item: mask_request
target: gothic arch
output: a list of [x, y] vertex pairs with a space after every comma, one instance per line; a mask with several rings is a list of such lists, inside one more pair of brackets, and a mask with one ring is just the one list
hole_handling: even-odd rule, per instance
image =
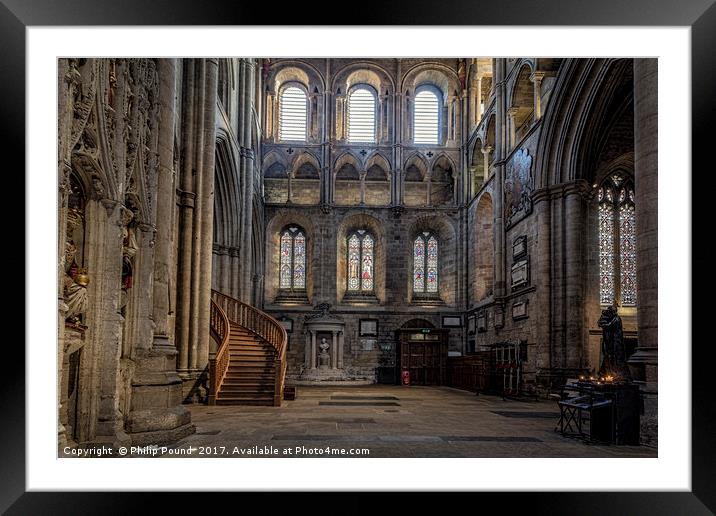
[[430, 175], [430, 185], [429, 204], [434, 206], [454, 203], [454, 198], [455, 188], [457, 180], [457, 170], [453, 161], [447, 154], [442, 153], [433, 159]]
[[474, 254], [471, 261], [474, 265], [468, 270], [471, 278], [473, 302], [478, 302], [492, 295], [494, 278], [494, 251], [493, 204], [492, 197], [488, 192], [484, 192], [480, 197], [477, 203], [474, 215], [473, 231], [470, 236], [473, 243], [472, 248]]
[[615, 119], [631, 105], [633, 94], [633, 77], [630, 59], [568, 59], [560, 70], [548, 105], [542, 119], [542, 129], [536, 151], [535, 170], [536, 183], [540, 188], [581, 179], [592, 181], [601, 147]]
[[303, 165], [308, 164], [312, 165], [320, 176], [321, 167], [318, 159], [312, 152], [308, 151], [303, 151], [294, 158], [291, 165], [291, 173], [292, 177], [296, 177], [296, 173], [300, 170]]
[[238, 296], [238, 255], [240, 228], [238, 223], [242, 212], [241, 195], [241, 189], [236, 168], [236, 155], [229, 140], [223, 135], [219, 135], [216, 141], [215, 159], [214, 202], [213, 247], [212, 287], [229, 295]]

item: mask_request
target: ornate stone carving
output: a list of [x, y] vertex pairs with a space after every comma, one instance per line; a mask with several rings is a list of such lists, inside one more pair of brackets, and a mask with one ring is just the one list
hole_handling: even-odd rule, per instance
[[70, 89], [72, 97], [73, 115], [71, 131], [70, 148], [74, 147], [82, 134], [88, 122], [94, 104], [97, 87], [98, 59], [68, 59], [68, 71], [67, 78], [70, 84]]
[[532, 201], [533, 181], [531, 171], [532, 159], [527, 149], [520, 149], [515, 153], [511, 162], [507, 168], [505, 182], [505, 226], [509, 228], [532, 212]]

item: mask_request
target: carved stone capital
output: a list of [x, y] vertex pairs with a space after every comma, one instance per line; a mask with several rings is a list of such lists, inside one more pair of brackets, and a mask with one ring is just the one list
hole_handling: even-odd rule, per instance
[[545, 72], [536, 71], [531, 74], [529, 78], [531, 82], [535, 83], [540, 84], [543, 79], [545, 76]]

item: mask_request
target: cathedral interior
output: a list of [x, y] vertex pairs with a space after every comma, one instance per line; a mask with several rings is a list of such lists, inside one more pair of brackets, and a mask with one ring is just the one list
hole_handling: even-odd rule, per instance
[[[360, 434], [379, 443], [386, 434], [416, 436], [432, 446], [425, 454], [449, 453], [424, 436], [445, 436], [451, 425], [463, 425], [457, 438], [465, 455], [489, 454], [480, 435], [503, 435], [497, 455], [540, 455], [532, 441], [508, 440], [530, 430], [544, 442], [564, 442], [554, 424], [581, 421], [584, 411], [565, 394], [565, 386], [589, 384], [591, 392], [636, 392], [637, 437], [630, 454], [653, 453], [657, 444], [657, 63], [655, 59], [571, 58], [160, 58], [67, 58], [58, 60], [58, 449], [180, 443], [225, 432], [226, 443], [253, 430], [281, 438], [280, 420], [298, 425], [314, 416], [316, 427], [289, 427], [326, 443]], [[597, 453], [571, 440], [565, 454]], [[626, 394], [614, 394], [612, 414], [619, 414]], [[621, 415], [611, 427], [625, 433]], [[397, 445], [385, 454], [410, 453]]]

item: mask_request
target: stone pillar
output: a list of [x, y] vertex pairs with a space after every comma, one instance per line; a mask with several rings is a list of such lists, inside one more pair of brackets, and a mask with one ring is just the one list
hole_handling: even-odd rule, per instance
[[333, 329], [332, 333], [331, 352], [331, 368], [336, 370], [338, 362], [337, 359], [338, 340], [337, 335], [337, 331]]
[[481, 120], [482, 116], [482, 76], [478, 76], [475, 81], [475, 125], [479, 124]]
[[171, 225], [175, 185], [174, 174], [174, 132], [176, 120], [176, 59], [160, 59], [158, 69], [160, 83], [159, 87], [160, 111], [158, 148], [158, 169], [156, 203], [156, 217], [157, 223], [154, 248], [153, 306], [154, 334], [154, 348], [167, 347], [175, 349], [174, 343], [169, 338], [169, 287], [173, 254], [172, 246], [174, 229]]
[[636, 239], [638, 348], [629, 361], [636, 380], [641, 383], [644, 394], [644, 414], [642, 418], [642, 442], [657, 445], [658, 350], [658, 82], [658, 70], [657, 59], [634, 59], [634, 120]]
[[490, 173], [490, 155], [493, 150], [492, 146], [487, 145], [482, 148], [481, 151], [483, 154], [483, 181], [487, 183]]
[[507, 148], [510, 149], [514, 148], [516, 141], [516, 137], [515, 116], [519, 109], [513, 107], [507, 110], [507, 123], [509, 128], [508, 137], [508, 144]]
[[180, 226], [178, 244], [179, 258], [177, 268], [177, 294], [176, 343], [178, 350], [178, 369], [183, 372], [188, 370], [189, 364], [189, 359], [191, 308], [191, 271], [193, 219], [195, 200], [193, 171], [195, 115], [195, 95], [194, 90], [196, 82], [195, 71], [195, 60], [188, 59], [184, 61], [184, 75], [182, 96], [183, 100], [182, 111], [183, 118], [181, 126], [181, 145], [183, 150], [182, 167], [180, 174], [178, 197]]
[[546, 73], [537, 71], [531, 74], [530, 79], [534, 85], [534, 120], [536, 121], [540, 119], [542, 115], [541, 110], [541, 83]]
[[364, 171], [359, 174], [360, 186], [360, 204], [361, 206], [365, 204], [365, 184], [366, 172]]
[[216, 136], [216, 126], [215, 122], [216, 114], [218, 71], [218, 62], [216, 58], [206, 60], [205, 80], [206, 88], [203, 111], [205, 128], [203, 138], [201, 177], [202, 183], [202, 194], [201, 205], [202, 217], [200, 253], [199, 257], [201, 266], [199, 280], [200, 287], [197, 326], [199, 330], [199, 339], [197, 347], [197, 369], [202, 370], [208, 365], [210, 336], [209, 331], [212, 263], [214, 191]]
[[343, 369], [344, 347], [344, 331], [339, 331], [338, 334], [338, 354], [337, 369]]
[[311, 360], [311, 365], [310, 369], [316, 369], [317, 354], [316, 353], [316, 332], [312, 330], [311, 331], [311, 348], [310, 352]]
[[312, 347], [312, 339], [313, 331], [307, 330], [305, 335], [304, 358], [304, 365], [305, 369], [312, 369], [312, 357], [311, 353]]
[[551, 281], [552, 254], [551, 237], [552, 223], [551, 208], [551, 197], [548, 187], [537, 191], [532, 195], [535, 208], [535, 219], [537, 226], [537, 241], [536, 252], [533, 258], [534, 276], [534, 282], [537, 289], [536, 294], [537, 306], [536, 315], [537, 320], [536, 333], [536, 355], [534, 359], [538, 375], [543, 372], [547, 371], [552, 367], [551, 334], [551, 312], [552, 308], [551, 297], [552, 286]]
[[584, 240], [586, 215], [583, 197], [588, 189], [587, 183], [581, 180], [569, 187], [565, 194], [565, 212], [564, 216], [565, 236], [565, 326], [565, 337], [563, 353], [564, 367], [573, 368], [579, 368], [584, 366], [584, 347], [586, 342], [584, 308], [585, 304], [584, 289], [585, 276], [584, 271], [585, 256], [584, 249]]
[[240, 154], [240, 162], [239, 173], [243, 187], [242, 198], [244, 203], [242, 208], [241, 241], [241, 293], [240, 300], [251, 304], [251, 298], [253, 269], [253, 241], [252, 237], [253, 219], [254, 186], [255, 182], [254, 173], [254, 166], [255, 156], [252, 147], [253, 109], [255, 90], [255, 70], [253, 59], [241, 58], [240, 63], [243, 78], [241, 85], [239, 104], [241, 116], [239, 136]]
[[494, 296], [497, 301], [505, 296], [505, 239], [503, 197], [503, 190], [505, 174], [505, 165], [504, 161], [507, 153], [506, 141], [508, 136], [507, 127], [505, 80], [505, 59], [495, 59], [496, 128], [495, 140], [496, 164], [494, 187], [493, 209], [494, 217], [495, 255]]

